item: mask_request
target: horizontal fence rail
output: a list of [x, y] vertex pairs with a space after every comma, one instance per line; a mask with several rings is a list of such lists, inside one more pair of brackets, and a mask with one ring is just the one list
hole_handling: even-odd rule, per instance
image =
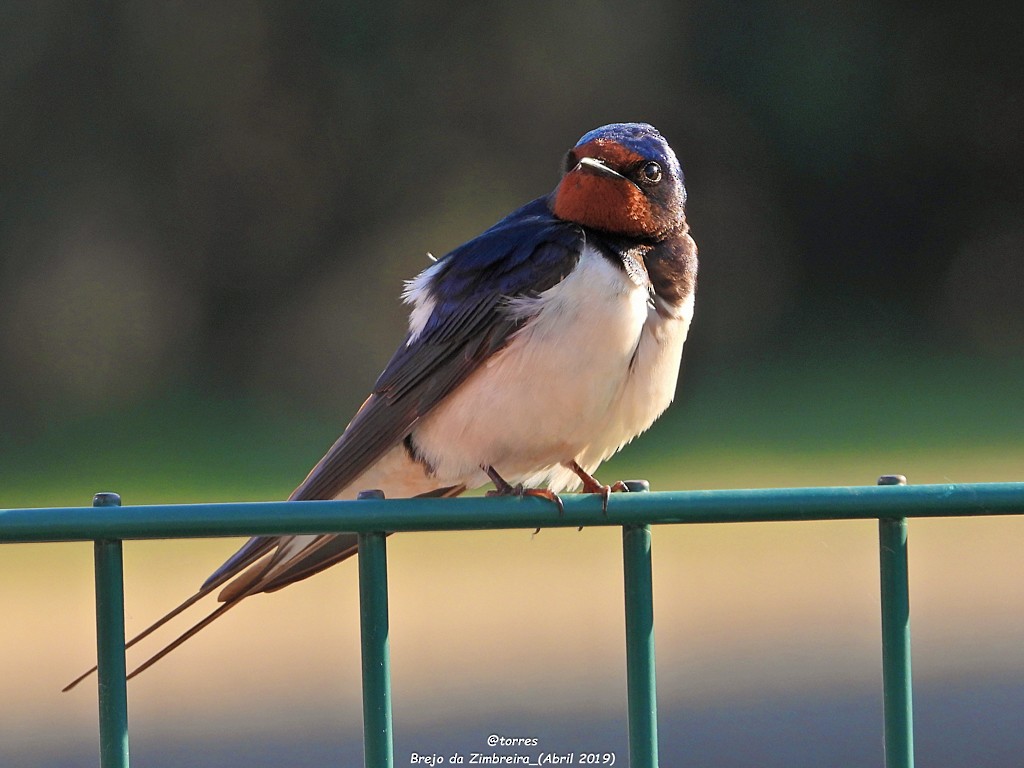
[[853, 487], [616, 493], [603, 511], [600, 495], [565, 495], [563, 514], [548, 500], [537, 498], [382, 499], [369, 492], [356, 501], [323, 501], [121, 506], [117, 494], [97, 494], [93, 506], [0, 510], [0, 543], [92, 541], [95, 547], [101, 767], [128, 767], [128, 724], [125, 679], [122, 541], [128, 539], [185, 538], [343, 532], [358, 532], [361, 552], [359, 569], [363, 667], [364, 759], [367, 768], [393, 767], [388, 616], [386, 533], [396, 532], [620, 525], [623, 531], [627, 705], [631, 768], [656, 768], [658, 760], [654, 651], [653, 585], [651, 573], [652, 525], [679, 524], [878, 519], [881, 590], [884, 742], [887, 768], [910, 768], [913, 764], [913, 746], [907, 546], [908, 518], [1024, 515], [1024, 483], [951, 484], [907, 486], [901, 476], [883, 476], [876, 486]]
[[548, 500], [532, 497], [271, 502], [49, 508], [0, 510], [0, 543], [79, 541], [102, 539], [196, 538], [258, 535], [378, 531], [407, 532], [613, 525], [675, 524], [950, 517], [1024, 514], [1024, 483], [961, 484], [660, 492], [613, 495], [605, 515], [599, 494], [565, 494], [563, 516]]

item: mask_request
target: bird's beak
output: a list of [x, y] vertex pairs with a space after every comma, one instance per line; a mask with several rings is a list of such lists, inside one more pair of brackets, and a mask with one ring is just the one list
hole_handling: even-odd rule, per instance
[[602, 175], [622, 179], [626, 178], [615, 171], [599, 159], [588, 157], [582, 157], [574, 170], [580, 170], [598, 175]]

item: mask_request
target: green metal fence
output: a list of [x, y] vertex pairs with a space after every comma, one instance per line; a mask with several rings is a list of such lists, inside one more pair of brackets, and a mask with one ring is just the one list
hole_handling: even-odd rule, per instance
[[117, 494], [97, 494], [92, 507], [0, 510], [0, 542], [94, 541], [101, 767], [111, 768], [129, 765], [122, 550], [122, 540], [314, 533], [353, 531], [359, 533], [359, 574], [364, 722], [364, 764], [369, 768], [390, 768], [394, 766], [388, 629], [387, 532], [494, 529], [612, 525], [622, 527], [623, 542], [629, 750], [630, 768], [652, 768], [658, 764], [652, 573], [651, 567], [652, 525], [703, 523], [879, 519], [885, 761], [888, 768], [908, 768], [913, 765], [913, 732], [907, 548], [907, 518], [1024, 514], [1024, 483], [958, 484], [907, 486], [900, 476], [883, 476], [877, 486], [615, 494], [603, 513], [600, 498], [592, 495], [566, 495], [562, 516], [546, 500], [534, 498], [482, 498], [387, 500], [370, 496], [357, 501], [267, 502], [260, 503], [121, 506]]

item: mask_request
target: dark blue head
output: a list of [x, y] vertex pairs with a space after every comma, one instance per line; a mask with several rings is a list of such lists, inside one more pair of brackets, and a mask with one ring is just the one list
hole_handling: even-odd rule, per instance
[[686, 197], [682, 170], [672, 149], [656, 129], [646, 123], [619, 123], [600, 127], [584, 135], [566, 156], [563, 178], [553, 194], [551, 205], [553, 213], [560, 218], [614, 234], [656, 240], [662, 239], [685, 225], [684, 209]]

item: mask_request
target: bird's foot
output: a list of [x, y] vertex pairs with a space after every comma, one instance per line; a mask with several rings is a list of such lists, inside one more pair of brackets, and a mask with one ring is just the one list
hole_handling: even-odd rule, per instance
[[514, 486], [507, 486], [507, 488], [497, 488], [496, 490], [487, 492], [485, 496], [492, 497], [508, 496], [510, 495], [522, 498], [528, 496], [538, 497], [546, 499], [552, 502], [557, 506], [560, 517], [564, 516], [564, 506], [560, 497], [555, 493], [547, 489], [533, 488], [524, 488], [521, 483]]
[[547, 489], [533, 488], [524, 488], [521, 483], [513, 486], [506, 481], [491, 467], [485, 465], [483, 469], [495, 486], [495, 490], [486, 492], [486, 496], [491, 497], [507, 496], [511, 495], [519, 497], [531, 496], [543, 498], [552, 502], [557, 506], [560, 517], [564, 516], [564, 506], [560, 497], [555, 493]]
[[566, 465], [580, 478], [583, 483], [583, 488], [582, 492], [600, 494], [602, 498], [602, 513], [607, 516], [608, 504], [611, 492], [627, 492], [630, 490], [626, 483], [622, 481], [618, 481], [609, 486], [601, 483], [595, 478], [584, 470], [575, 460]]

